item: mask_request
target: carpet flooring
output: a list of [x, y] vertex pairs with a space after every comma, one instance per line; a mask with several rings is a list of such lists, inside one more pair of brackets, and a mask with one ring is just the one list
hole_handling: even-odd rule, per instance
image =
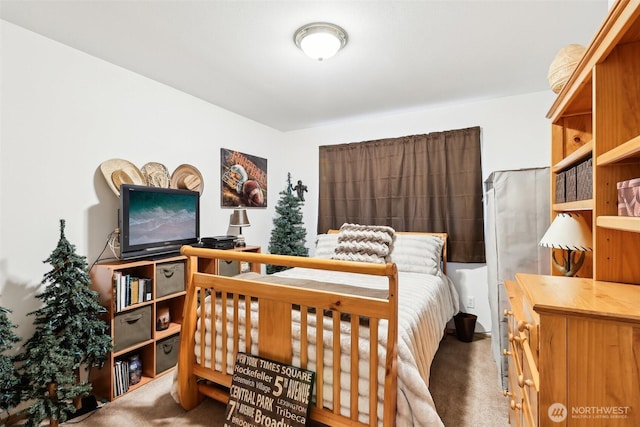
[[462, 426], [467, 427], [497, 427], [508, 426], [508, 399], [503, 396], [498, 377], [497, 368], [491, 353], [491, 340], [489, 336], [482, 334], [476, 334], [473, 341], [469, 343], [459, 341], [454, 335], [447, 335], [441, 343], [432, 365], [429, 390], [430, 388], [438, 413], [446, 427]]
[[[499, 427], [508, 425], [508, 400], [501, 395], [497, 374], [497, 369], [491, 355], [490, 337], [477, 334], [472, 342], [467, 343], [457, 340], [454, 335], [447, 335], [443, 340], [433, 362], [430, 381], [430, 388], [439, 414], [447, 427]], [[226, 406], [207, 398], [196, 408], [188, 412], [184, 411], [169, 395], [173, 374], [169, 373], [139, 388], [116, 400], [108, 403], [92, 413], [73, 419], [64, 424], [83, 427], [144, 426], [203, 426], [212, 427], [222, 426]]]

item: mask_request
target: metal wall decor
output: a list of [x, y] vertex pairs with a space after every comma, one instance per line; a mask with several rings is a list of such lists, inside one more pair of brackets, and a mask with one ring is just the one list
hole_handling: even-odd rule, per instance
[[292, 188], [297, 194], [298, 199], [301, 201], [305, 201], [304, 194], [304, 193], [308, 191], [307, 186], [303, 184], [301, 180], [297, 180], [297, 185]]

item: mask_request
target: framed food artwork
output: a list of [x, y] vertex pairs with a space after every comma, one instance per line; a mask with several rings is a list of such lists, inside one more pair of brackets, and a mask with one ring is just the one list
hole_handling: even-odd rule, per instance
[[267, 207], [267, 159], [229, 149], [221, 148], [221, 207], [236, 207], [240, 206], [249, 207]]

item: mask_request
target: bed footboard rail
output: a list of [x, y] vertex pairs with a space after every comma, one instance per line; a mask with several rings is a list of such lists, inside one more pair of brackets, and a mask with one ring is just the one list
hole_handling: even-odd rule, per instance
[[[182, 406], [188, 410], [196, 406], [205, 395], [226, 403], [237, 352], [244, 352], [315, 371], [314, 400], [311, 407], [311, 419], [333, 426], [395, 426], [397, 391], [397, 270], [394, 264], [381, 265], [331, 260], [184, 247], [182, 251], [187, 257], [187, 289], [178, 363], [178, 394]], [[251, 262], [253, 266], [267, 264], [357, 273], [387, 277], [389, 290], [367, 293], [351, 292], [325, 284], [328, 289], [273, 276], [227, 277], [201, 271], [199, 266], [210, 265], [211, 260], [231, 260]]]

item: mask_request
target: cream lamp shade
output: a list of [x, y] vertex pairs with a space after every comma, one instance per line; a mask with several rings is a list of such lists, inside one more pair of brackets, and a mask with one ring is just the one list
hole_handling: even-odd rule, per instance
[[246, 246], [245, 240], [242, 234], [242, 227], [249, 227], [250, 223], [247, 214], [246, 209], [240, 207], [236, 209], [235, 208], [231, 218], [230, 226], [239, 227], [239, 233], [235, 241], [235, 246], [240, 247]]
[[320, 61], [330, 58], [346, 45], [348, 38], [346, 31], [334, 24], [323, 22], [317, 22], [301, 26], [294, 34], [294, 42], [305, 54], [313, 59]]
[[[575, 213], [559, 213], [551, 224], [539, 243], [541, 246], [558, 249], [562, 249], [567, 252], [561, 263], [556, 260], [554, 252], [552, 255], [552, 259], [555, 266], [566, 276], [574, 276], [582, 265], [585, 258], [585, 251], [592, 251], [592, 234], [590, 229], [583, 217], [579, 214]], [[575, 251], [581, 252], [577, 261], [575, 258]]]

